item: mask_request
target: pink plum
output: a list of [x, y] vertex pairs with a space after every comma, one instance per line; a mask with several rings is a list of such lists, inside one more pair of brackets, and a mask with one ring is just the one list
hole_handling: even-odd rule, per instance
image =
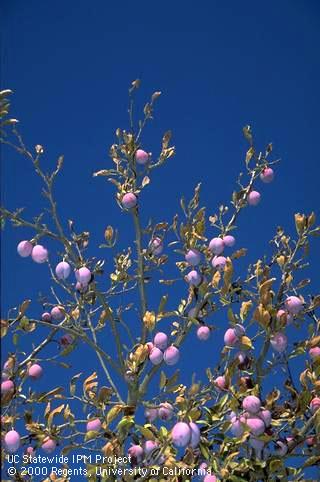
[[46, 438], [43, 442], [41, 446], [41, 447], [45, 453], [49, 454], [53, 452], [54, 451], [56, 447], [56, 441], [50, 438]]
[[306, 444], [310, 447], [314, 445], [315, 445], [316, 441], [316, 437], [315, 436], [311, 436], [307, 438], [306, 439]]
[[44, 312], [41, 316], [42, 321], [48, 322], [49, 324], [51, 321], [51, 314], [47, 312]]
[[53, 320], [59, 321], [63, 319], [65, 315], [64, 314], [63, 310], [58, 306], [56, 306], [52, 308], [50, 313]]
[[13, 453], [17, 451], [19, 449], [20, 445], [20, 436], [18, 432], [14, 430], [10, 430], [12, 431], [7, 432], [4, 438], [5, 447], [6, 449], [9, 453]]
[[32, 458], [35, 454], [35, 450], [32, 446], [28, 446], [25, 450], [25, 454], [29, 456], [32, 456]]
[[157, 449], [159, 446], [157, 442], [151, 440], [147, 440], [144, 445], [144, 451], [146, 455], [150, 455], [153, 451]]
[[219, 271], [223, 271], [226, 265], [227, 260], [226, 259], [224, 256], [217, 256], [212, 259], [212, 266]]
[[146, 408], [144, 413], [147, 420], [152, 423], [152, 422], [156, 420], [158, 416], [158, 409], [156, 408]]
[[210, 336], [210, 328], [207, 326], [200, 326], [197, 330], [197, 338], [202, 341], [207, 341]]
[[168, 337], [166, 334], [162, 332], [158, 332], [155, 336], [153, 342], [154, 346], [162, 350], [164, 350], [167, 348], [168, 344]]
[[207, 471], [208, 465], [206, 462], [202, 462], [199, 467], [198, 470], [198, 475], [201, 477], [205, 477], [207, 475]]
[[227, 329], [224, 335], [224, 344], [227, 346], [235, 346], [238, 342], [239, 340], [233, 328], [228, 328], [230, 329]]
[[25, 240], [23, 241], [22, 241], [18, 244], [17, 249], [18, 254], [22, 257], [27, 257], [31, 255], [33, 248], [32, 242]]
[[253, 435], [258, 436], [263, 434], [265, 430], [265, 426], [264, 421], [257, 417], [250, 417], [246, 419], [246, 425], [249, 427], [250, 431]]
[[48, 259], [48, 252], [46, 248], [45, 248], [41, 245], [38, 245], [34, 246], [31, 254], [33, 261], [40, 264], [43, 263], [45, 263]]
[[137, 163], [143, 165], [147, 163], [149, 159], [149, 154], [143, 150], [142, 149], [138, 149], [135, 154], [135, 159]]
[[198, 250], [194, 249], [191, 249], [186, 253], [185, 258], [186, 261], [189, 265], [194, 266], [195, 266], [199, 264], [201, 259], [201, 254]]
[[293, 319], [293, 315], [282, 309], [281, 309], [277, 311], [276, 318], [278, 322], [279, 322], [283, 321], [285, 324], [289, 324], [292, 323]]
[[150, 362], [154, 365], [160, 365], [163, 359], [163, 353], [159, 348], [155, 347], [151, 350], [149, 357]]
[[134, 465], [136, 465], [142, 461], [144, 453], [143, 448], [139, 445], [133, 445], [129, 448], [128, 452], [129, 456], [131, 456], [133, 464]]
[[43, 370], [41, 366], [40, 365], [35, 363], [30, 366], [28, 370], [28, 376], [33, 379], [35, 380], [39, 379], [42, 375], [43, 374]]
[[158, 413], [160, 419], [165, 421], [170, 420], [172, 419], [174, 411], [173, 407], [170, 403], [166, 402], [164, 403], [162, 403], [159, 408]]
[[226, 247], [233, 247], [235, 243], [235, 238], [231, 235], [227, 235], [222, 238], [223, 242]]
[[261, 197], [260, 193], [256, 191], [251, 191], [248, 196], [247, 201], [248, 199], [248, 204], [251, 206], [255, 206], [259, 204]]
[[148, 342], [146, 343], [148, 350], [149, 355], [154, 347], [154, 344], [151, 342]]
[[155, 256], [159, 256], [162, 254], [163, 250], [163, 242], [161, 238], [159, 237], [155, 237], [150, 241], [149, 246], [149, 248], [151, 251]]
[[258, 416], [263, 420], [266, 427], [267, 428], [271, 425], [272, 417], [271, 413], [269, 410], [263, 409], [259, 412]]
[[310, 408], [313, 414], [314, 413], [318, 410], [319, 410], [320, 406], [320, 398], [318, 397], [316, 397], [312, 399], [310, 403]]
[[89, 421], [88, 422], [86, 426], [86, 430], [87, 432], [92, 431], [100, 431], [102, 425], [100, 420], [97, 418]]
[[75, 271], [75, 276], [78, 282], [82, 284], [83, 285], [87, 285], [90, 281], [92, 277], [92, 273], [91, 272], [87, 267], [84, 266]]
[[214, 381], [215, 386], [220, 390], [222, 390], [226, 389], [226, 380], [224, 376], [218, 376]]
[[230, 429], [232, 434], [237, 438], [242, 436], [244, 432], [244, 428], [243, 423], [245, 423], [245, 419], [244, 421], [242, 417], [240, 420], [237, 418], [236, 418], [232, 420], [232, 424]]
[[272, 346], [272, 347], [276, 352], [281, 353], [285, 351], [287, 347], [288, 341], [287, 336], [284, 334], [280, 332], [278, 332], [272, 336], [270, 342]]
[[13, 394], [14, 390], [14, 383], [10, 380], [6, 380], [1, 383], [1, 395]]
[[217, 482], [216, 476], [212, 474], [207, 474], [204, 478], [203, 482]]
[[199, 273], [195, 270], [191, 270], [186, 276], [186, 280], [189, 284], [190, 285], [195, 286], [199, 286], [200, 285], [202, 281], [202, 277], [200, 273]]
[[86, 292], [88, 290], [88, 286], [87, 284], [83, 284], [78, 281], [77, 280], [75, 287], [78, 292], [82, 294]]
[[303, 308], [303, 303], [300, 298], [299, 298], [296, 296], [289, 296], [285, 301], [285, 306], [287, 311], [292, 314], [298, 314]]
[[191, 432], [190, 446], [193, 448], [195, 448], [199, 445], [200, 439], [200, 430], [197, 424], [193, 422], [189, 423], [189, 425]]
[[272, 168], [268, 167], [266, 167], [260, 174], [260, 179], [265, 183], [269, 183], [273, 181], [274, 177], [274, 172]]
[[135, 194], [130, 192], [125, 194], [124, 195], [122, 198], [121, 203], [124, 209], [130, 209], [134, 208], [137, 204], [137, 198]]
[[188, 424], [184, 422], [177, 422], [174, 426], [172, 430], [171, 435], [173, 443], [176, 447], [184, 447], [188, 445], [191, 439], [191, 430]]
[[314, 360], [320, 357], [320, 347], [313, 347], [309, 349], [309, 356]]
[[64, 280], [68, 278], [70, 274], [71, 270], [71, 266], [67, 262], [63, 261], [61, 262], [59, 262], [56, 267], [55, 270], [56, 275], [59, 280]]
[[180, 357], [180, 353], [178, 348], [172, 345], [165, 350], [164, 355], [164, 361], [166, 364], [171, 366], [176, 364], [177, 363], [178, 363]]
[[288, 450], [288, 448], [287, 443], [280, 440], [279, 439], [276, 443], [277, 447], [275, 451], [277, 455], [281, 456], [285, 456], [287, 454]]
[[234, 329], [234, 331], [237, 337], [241, 337], [245, 335], [245, 328], [240, 324], [236, 324], [233, 329]]
[[258, 439], [253, 436], [252, 435], [249, 439], [249, 445], [254, 449], [255, 449], [258, 454], [263, 450], [264, 446], [264, 442]]
[[261, 402], [259, 398], [253, 395], [248, 395], [250, 396], [245, 397], [242, 403], [242, 405], [243, 409], [249, 412], [250, 414], [254, 414], [258, 413], [261, 407]]
[[209, 247], [210, 251], [215, 255], [220, 255], [223, 251], [225, 247], [225, 245], [223, 239], [217, 237], [210, 240]]

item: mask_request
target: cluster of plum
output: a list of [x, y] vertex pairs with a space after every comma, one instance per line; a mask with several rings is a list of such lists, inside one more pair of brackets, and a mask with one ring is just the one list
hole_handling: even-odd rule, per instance
[[[227, 416], [231, 423], [230, 431], [237, 438], [242, 436], [246, 430], [250, 432], [249, 441], [249, 445], [256, 450], [257, 454], [261, 456], [261, 453], [265, 446], [265, 442], [258, 437], [264, 434], [272, 434], [271, 426], [272, 420], [272, 415], [270, 411], [262, 407], [261, 400], [257, 396], [251, 395], [244, 397], [242, 404], [243, 413], [237, 415], [234, 411]], [[288, 448], [288, 443], [292, 440], [292, 437], [287, 437], [285, 441], [281, 440], [276, 441], [277, 448], [276, 453], [279, 455], [286, 455]], [[310, 410], [313, 415], [320, 407], [320, 397], [314, 397], [310, 403]], [[313, 442], [314, 437], [308, 437], [307, 442], [310, 446]]]
[[154, 337], [153, 342], [148, 342], [149, 358], [150, 362], [154, 365], [158, 365], [162, 363], [163, 360], [166, 365], [172, 366], [178, 363], [180, 356], [180, 352], [178, 348], [173, 345], [168, 346], [169, 342], [168, 336], [162, 332], [158, 332]]

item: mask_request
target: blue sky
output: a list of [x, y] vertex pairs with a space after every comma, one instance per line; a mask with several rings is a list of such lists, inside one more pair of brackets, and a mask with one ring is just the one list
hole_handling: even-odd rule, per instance
[[[100, 1], [50, 2], [3, 0], [1, 85], [14, 91], [12, 114], [21, 120], [21, 131], [28, 145], [42, 144], [46, 151], [45, 162], [52, 167], [60, 154], [65, 154], [65, 167], [56, 187], [58, 205], [65, 219], [74, 219], [78, 229], [92, 232], [90, 255], [107, 256], [107, 266], [111, 264], [111, 254], [97, 251], [107, 224], [120, 227], [120, 248], [129, 245], [133, 232], [129, 217], [120, 213], [113, 199], [113, 188], [102, 180], [93, 178], [92, 173], [109, 165], [107, 153], [117, 127], [127, 127], [127, 89], [132, 79], [141, 78], [142, 85], [137, 97], [141, 106], [154, 90], [163, 91], [156, 107], [155, 119], [145, 131], [143, 142], [146, 149], [155, 152], [165, 131], [171, 128], [178, 155], [155, 173], [150, 187], [143, 194], [141, 210], [144, 223], [151, 216], [158, 220], [170, 219], [179, 208], [179, 200], [182, 195], [188, 196], [199, 181], [203, 181], [202, 200], [211, 215], [221, 203], [228, 202], [243, 162], [246, 147], [241, 128], [248, 123], [252, 126], [258, 146], [262, 149], [272, 140], [276, 157], [281, 157], [273, 185], [261, 185], [262, 201], [259, 207], [248, 210], [238, 223], [237, 246], [249, 246], [248, 263], [269, 250], [268, 241], [279, 224], [293, 234], [293, 213], [319, 211], [319, 151], [317, 143], [320, 124], [318, 111], [320, 76], [319, 43], [320, 7], [318, 1], [218, 2], [106, 2]], [[4, 312], [26, 298], [36, 299], [38, 292], [48, 293], [49, 287], [47, 269], [17, 257], [16, 243], [32, 234], [8, 228], [3, 235], [2, 252], [2, 307]], [[2, 201], [9, 209], [25, 205], [28, 217], [38, 214], [44, 202], [40, 195], [41, 185], [28, 162], [5, 149], [1, 157], [1, 179]], [[210, 340], [207, 352], [203, 351], [196, 361], [187, 356], [195, 347], [200, 350], [199, 342], [193, 339], [186, 344], [183, 367], [184, 375], [188, 380], [194, 368], [200, 375], [206, 366], [213, 363], [217, 344], [221, 344], [222, 329], [218, 340]], [[151, 294], [151, 303], [157, 304], [159, 287], [155, 287]], [[310, 253], [316, 262], [316, 248], [313, 242]], [[80, 364], [82, 356], [74, 354], [74, 365]], [[58, 371], [49, 366], [50, 374], [58, 379]], [[182, 286], [175, 291], [177, 296], [184, 295]], [[40, 309], [36, 301], [33, 306], [35, 316]]]

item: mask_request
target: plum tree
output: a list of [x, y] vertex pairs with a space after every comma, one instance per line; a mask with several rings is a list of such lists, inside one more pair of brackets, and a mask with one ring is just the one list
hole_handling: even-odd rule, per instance
[[[145, 225], [140, 214], [148, 211], [144, 190], [152, 183], [153, 173], [175, 155], [170, 131], [164, 132], [158, 153], [154, 155], [143, 137], [160, 92], [155, 92], [143, 108], [143, 118], [136, 122], [134, 95], [140, 84], [134, 80], [129, 91], [129, 123], [125, 130], [118, 128], [109, 152], [113, 164], [94, 173], [94, 177], [109, 180], [114, 190], [114, 207], [124, 220], [133, 223], [134, 239], [127, 248], [119, 245], [118, 230], [109, 225], [102, 229], [103, 241], [94, 252], [88, 231], [78, 232], [74, 220], [64, 220], [54, 195], [54, 186], [63, 167], [62, 155], [52, 171], [48, 168], [45, 150], [40, 144], [29, 150], [17, 128], [17, 121], [9, 116], [9, 89], [0, 93], [0, 140], [5, 148], [13, 149], [30, 162], [43, 183], [46, 207], [30, 221], [21, 208], [13, 211], [1, 206], [2, 226], [8, 221], [24, 232], [17, 247], [7, 249], [22, 263], [29, 256], [43, 268], [30, 264], [34, 286], [42, 290], [38, 303], [17, 292], [17, 305], [6, 310], [8, 315], [0, 321], [5, 358], [1, 384], [3, 457], [20, 451], [32, 455], [43, 452], [67, 455], [71, 453], [116, 457], [130, 455], [131, 460], [122, 467], [159, 467], [158, 480], [176, 482], [191, 480], [182, 470], [196, 470], [193, 480], [248, 482], [290, 480], [304, 480], [319, 463], [320, 415], [320, 329], [319, 316], [320, 298], [309, 277], [302, 276], [313, 253], [311, 240], [320, 234], [314, 213], [295, 215], [293, 231], [278, 227], [268, 246], [268, 252], [244, 266], [247, 252], [240, 244], [242, 236], [234, 234], [247, 207], [261, 205], [253, 213], [263, 223], [263, 189], [271, 189], [276, 172], [272, 143], [262, 150], [256, 148], [251, 127], [242, 129], [248, 146], [236, 189], [228, 205], [219, 205], [217, 212], [209, 216], [201, 202], [199, 184], [189, 200], [181, 199], [181, 210], [168, 221], [150, 221]], [[184, 365], [188, 359], [191, 367], [201, 364], [204, 346], [212, 359], [200, 380], [197, 373], [189, 374]], [[94, 474], [98, 463], [86, 462], [87, 480], [103, 481]], [[122, 482], [152, 480], [136, 474], [121, 477]], [[47, 273], [47, 287], [36, 276], [39, 269]], [[67, 382], [61, 379], [59, 369], [71, 374]], [[22, 480], [22, 464], [15, 464], [18, 479]], [[112, 253], [105, 264], [103, 248]], [[72, 364], [81, 359], [81, 368]]]

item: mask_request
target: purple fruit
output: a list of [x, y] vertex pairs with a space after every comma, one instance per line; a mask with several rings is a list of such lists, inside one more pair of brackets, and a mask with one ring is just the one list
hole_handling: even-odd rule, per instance
[[184, 447], [188, 445], [191, 439], [191, 430], [188, 424], [184, 422], [179, 422], [174, 425], [174, 426], [172, 430], [171, 435], [173, 443], [176, 447]]
[[233, 247], [235, 243], [235, 238], [231, 235], [227, 235], [222, 238], [223, 242], [226, 247]]
[[200, 441], [200, 430], [197, 424], [193, 422], [189, 423], [189, 425], [191, 432], [190, 446], [193, 448], [195, 448], [199, 445]]
[[59, 321], [63, 319], [65, 315], [62, 309], [59, 308], [61, 307], [56, 306], [52, 308], [50, 313], [51, 313], [52, 320], [53, 319], [57, 321]]
[[204, 462], [202, 462], [199, 467], [198, 469], [198, 473], [199, 477], [204, 477], [208, 474], [207, 473], [208, 464]]
[[224, 241], [220, 238], [217, 237], [210, 240], [209, 247], [210, 251], [215, 255], [220, 255], [224, 250], [225, 246]]
[[158, 416], [158, 409], [154, 408], [146, 408], [144, 413], [147, 420], [152, 423], [152, 422], [156, 420]]
[[59, 262], [55, 270], [56, 275], [59, 280], [64, 280], [68, 278], [70, 274], [71, 270], [71, 267], [67, 262], [63, 261], [61, 262]]
[[172, 419], [174, 411], [173, 406], [169, 403], [165, 402], [160, 405], [158, 412], [159, 418], [162, 420], [167, 421]]
[[202, 277], [200, 273], [199, 273], [195, 270], [191, 270], [186, 276], [186, 280], [189, 284], [190, 285], [195, 286], [199, 286], [200, 285], [202, 281]]
[[221, 256], [215, 256], [212, 260], [212, 266], [219, 271], [223, 271], [226, 265], [227, 260], [226, 259], [225, 257]]
[[42, 321], [48, 322], [49, 324], [51, 321], [51, 314], [47, 312], [44, 312], [41, 316]]
[[220, 390], [224, 390], [226, 387], [226, 380], [224, 376], [218, 376], [214, 381], [215, 386]]
[[158, 332], [155, 336], [153, 342], [154, 346], [162, 350], [164, 350], [167, 348], [168, 344], [168, 337], [166, 334], [162, 332]]
[[245, 335], [245, 328], [240, 324], [236, 324], [233, 329], [234, 329], [234, 331], [237, 337], [239, 337], [239, 338]]
[[35, 246], [34, 246], [31, 254], [33, 261], [37, 263], [45, 263], [48, 259], [48, 252], [46, 248], [45, 248], [41, 245], [37, 245]]
[[250, 417], [246, 419], [246, 424], [249, 428], [250, 429], [250, 433], [256, 436], [262, 435], [263, 434], [265, 430], [265, 426], [264, 421], [257, 417]]
[[150, 362], [154, 365], [158, 365], [162, 363], [163, 359], [164, 356], [162, 351], [159, 348], [155, 347], [150, 351], [149, 358]]
[[274, 172], [272, 168], [268, 167], [262, 171], [260, 175], [260, 179], [265, 183], [269, 183], [273, 181], [274, 177]]
[[51, 453], [55, 450], [56, 446], [56, 441], [50, 438], [46, 438], [42, 444], [41, 447], [45, 453], [49, 454]]
[[[243, 435], [244, 431], [244, 427], [242, 421], [237, 418], [232, 421], [231, 429], [230, 427], [230, 429], [232, 434], [236, 437], [240, 437]], [[245, 421], [244, 422], [245, 424]]]
[[278, 322], [285, 322], [283, 323], [288, 324], [292, 323], [293, 319], [293, 315], [290, 313], [282, 309], [281, 309], [277, 311], [276, 318]]
[[102, 425], [100, 420], [98, 418], [89, 421], [86, 426], [86, 430], [87, 432], [92, 431], [100, 431]]
[[201, 254], [198, 250], [194, 249], [191, 249], [186, 253], [185, 258], [186, 261], [189, 265], [194, 266], [195, 266], [199, 264], [201, 259]]
[[235, 335], [235, 330], [232, 328], [228, 328], [230, 329], [227, 329], [224, 335], [224, 344], [227, 346], [235, 346], [238, 342], [239, 340], [236, 334]]
[[33, 248], [32, 242], [25, 240], [23, 241], [22, 241], [18, 244], [17, 249], [18, 254], [22, 257], [27, 257], [31, 255]]
[[134, 208], [137, 204], [137, 198], [135, 194], [130, 192], [131, 193], [126, 193], [122, 198], [121, 203], [124, 209], [130, 209]]
[[258, 205], [261, 199], [261, 196], [259, 192], [255, 191], [251, 191], [249, 194], [247, 199], [250, 206], [254, 206]]
[[204, 478], [203, 482], [217, 482], [216, 476], [212, 474], [207, 474]]
[[260, 454], [264, 447], [264, 442], [258, 439], [253, 436], [252, 435], [249, 439], [249, 444], [252, 448], [256, 450], [257, 454], [261, 455]]
[[78, 281], [77, 282], [75, 287], [78, 292], [82, 294], [86, 292], [88, 290], [88, 286], [87, 284], [83, 284]]
[[84, 266], [75, 271], [75, 276], [78, 282], [85, 286], [90, 282], [92, 275], [91, 271], [86, 267]]
[[309, 356], [314, 360], [320, 357], [320, 347], [312, 347], [314, 348], [310, 348], [309, 352]]
[[288, 341], [287, 336], [284, 334], [280, 332], [273, 335], [270, 340], [272, 347], [276, 352], [281, 353], [285, 351], [287, 347]]
[[133, 445], [129, 448], [128, 453], [129, 455], [132, 459], [132, 465], [136, 465], [142, 461], [143, 459], [144, 452], [142, 447], [139, 445]]
[[271, 424], [272, 418], [271, 412], [268, 410], [262, 409], [260, 413], [259, 411], [259, 416], [263, 421], [267, 429]]
[[303, 308], [303, 303], [300, 298], [299, 298], [295, 296], [289, 296], [285, 301], [285, 307], [288, 312], [292, 314], [298, 314]]
[[13, 394], [14, 390], [14, 383], [10, 380], [6, 380], [1, 383], [1, 395], [7, 395], [8, 393]]
[[13, 453], [17, 451], [19, 449], [20, 445], [20, 436], [18, 432], [14, 430], [10, 430], [12, 431], [7, 432], [4, 438], [5, 447], [6, 449], [9, 453]]
[[248, 395], [250, 396], [245, 397], [242, 403], [242, 405], [243, 409], [247, 411], [251, 414], [255, 414], [259, 412], [261, 407], [261, 402], [259, 398], [253, 395]]
[[159, 256], [162, 254], [163, 250], [163, 243], [161, 238], [159, 237], [155, 237], [150, 241], [149, 246], [149, 248], [151, 251], [155, 256]]
[[179, 349], [172, 345], [165, 350], [164, 355], [164, 361], [167, 365], [171, 366], [176, 364], [179, 361], [180, 355]]
[[207, 326], [200, 326], [197, 330], [197, 336], [199, 340], [204, 341], [208, 340], [208, 339], [210, 336], [210, 328]]
[[319, 411], [320, 405], [320, 398], [318, 397], [316, 397], [312, 399], [310, 403], [310, 408], [312, 413], [315, 413], [318, 409]]
[[32, 458], [35, 454], [35, 450], [32, 446], [28, 446], [25, 450], [25, 454], [29, 456], [32, 456]]
[[288, 448], [287, 443], [281, 440], [277, 440], [276, 443], [277, 447], [275, 451], [277, 455], [281, 456], [285, 456], [287, 454], [288, 450]]
[[143, 165], [147, 163], [149, 159], [149, 154], [143, 150], [142, 149], [138, 149], [135, 154], [135, 159], [137, 163]]
[[160, 446], [159, 445], [157, 442], [151, 440], [147, 440], [144, 445], [144, 451], [145, 455], [149, 455]]
[[41, 378], [43, 371], [42, 367], [38, 364], [33, 364], [29, 367], [28, 372], [28, 376], [34, 380]]

